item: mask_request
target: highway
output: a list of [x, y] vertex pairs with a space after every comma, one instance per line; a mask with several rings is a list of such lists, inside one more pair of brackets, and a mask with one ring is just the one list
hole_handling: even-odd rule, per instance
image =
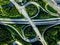
[[44, 0], [42, 1], [47, 1], [45, 2], [58, 12], [59, 15], [60, 13], [60, 8], [54, 0]]
[[[21, 37], [24, 41], [29, 42], [31, 43], [36, 41], [38, 41], [38, 38], [36, 37], [32, 39], [27, 39], [27, 38], [25, 38], [25, 36], [24, 36], [24, 32], [22, 32], [22, 35], [18, 31], [16, 28], [10, 25], [9, 25], [10, 24], [10, 22], [14, 22], [14, 23], [11, 23], [11, 24], [16, 24], [18, 22], [20, 23], [21, 22], [25, 23], [25, 22], [28, 23], [28, 20], [25, 19], [8, 19], [6, 18], [4, 19], [4, 18], [1, 18], [0, 21], [1, 24], [9, 27], [12, 28], [14, 31], [16, 31], [18, 35]], [[51, 24], [52, 22], [53, 24], [60, 23], [60, 18], [50, 18], [50, 19], [38, 19], [39, 20], [35, 19], [35, 20], [33, 20], [34, 23], [36, 22], [36, 24], [35, 25], [38, 25], [41, 24], [41, 21], [43, 23], [44, 26], [46, 24], [46, 25], [49, 25], [49, 23]], [[48, 22], [44, 24], [44, 22]], [[43, 37], [45, 36], [43, 36], [44, 35], [44, 32], [43, 35], [42, 35]], [[49, 26], [47, 29], [50, 28]], [[4, 21], [4, 22], [1, 22], [1, 21]], [[8, 21], [5, 23], [5, 21]], [[37, 22], [39, 22], [39, 24]], [[45, 32], [46, 30], [44, 31]], [[16, 23], [15, 22], [16, 22]], [[9, 24], [8, 23], [9, 23]], [[52, 27], [52, 26], [51, 27]]]
[[[47, 45], [44, 39], [43, 39], [43, 37], [42, 38], [40, 32], [38, 31], [38, 28], [35, 26], [35, 24], [31, 21], [31, 19], [29, 18], [29, 16], [25, 15], [26, 13], [24, 11], [26, 10], [24, 8], [22, 12], [24, 12], [25, 14], [22, 13], [24, 16], [27, 16], [27, 19], [29, 19], [28, 21], [29, 21], [28, 24], [31, 24], [36, 33], [37, 33], [37, 35], [40, 39], [39, 40], [42, 42], [43, 45]], [[11, 19], [8, 19], [6, 20], [4, 18], [0, 19], [2, 21], [0, 21], [0, 24], [6, 25], [5, 24], [21, 24], [22, 22], [20, 23], [20, 22], [19, 23], [18, 22], [16, 23], [16, 20], [14, 19], [13, 21]], [[8, 26], [14, 29], [20, 36], [24, 40], [28, 42], [35, 42], [38, 39], [28, 40], [28, 39], [22, 37], [18, 31], [16, 31], [16, 28], [14, 28], [13, 26], [10, 25], [11, 26], [7, 25]], [[37, 5], [37, 3], [31, 2], [26, 4], [33, 4], [36, 5], [38, 9], [38, 13], [34, 16], [32, 18], [36, 17], [38, 14], [39, 13], [39, 8], [42, 8], [43, 9], [43, 11], [47, 11], [45, 10], [40, 5]], [[15, 4], [16, 7], [19, 7], [19, 8], [17, 8], [20, 14], [21, 13], [21, 11], [19, 11], [20, 9], [19, 10], [20, 6], [18, 4], [14, 2], [14, 0], [11, 0], [13, 4]], [[10, 6], [14, 6], [12, 4]], [[25, 5], [23, 7], [25, 6]], [[7, 21], [7, 20], [9, 20]], [[29, 23], [29, 22], [31, 22]], [[13, 2], [14, 2], [14, 3]], [[17, 5], [18, 5], [18, 6]], [[27, 5], [28, 6], [28, 5]], [[18, 20], [17, 20], [18, 21]], [[29, 21], [30, 20], [30, 21]], [[37, 23], [38, 24], [38, 23]], [[41, 39], [41, 40], [40, 40]]]
[[[42, 8], [41, 6], [34, 2], [28, 2], [26, 5], [22, 6], [21, 6], [14, 1], [15, 0], [9, 0], [15, 5], [16, 9], [20, 12], [18, 13], [24, 14], [22, 15], [26, 18], [24, 19], [14, 19], [4, 18], [0, 18], [0, 24], [2, 24], [8, 26], [16, 31], [21, 38], [27, 42], [33, 42], [37, 41], [37, 40], [39, 37], [39, 42], [40, 40], [43, 45], [47, 45], [46, 40], [45, 42], [44, 38], [40, 33], [37, 27], [35, 26], [38, 25], [50, 25], [58, 23], [60, 23], [60, 18], [56, 18], [44, 19], [31, 19], [28, 15], [25, 9], [25, 7], [31, 4], [35, 5], [38, 9], [38, 11], [40, 7], [41, 8], [45, 11], [48, 12], [46, 11], [47, 9], [47, 5], [46, 8], [46, 10]], [[38, 38], [35, 38], [32, 40], [30, 40], [22, 36], [17, 30], [17, 29], [10, 25], [8, 24], [28, 24], [29, 25], [30, 24], [33, 28], [37, 35]], [[50, 0], [46, 0], [47, 4], [48, 4], [56, 10], [57, 10], [57, 11], [60, 15], [60, 10], [58, 6], [57, 8], [57, 5], [53, 2], [55, 1]], [[35, 17], [38, 15], [39, 11], [38, 12]], [[24, 35], [23, 32], [22, 34]], [[50, 14], [52, 14], [51, 12]]]
[[59, 14], [58, 13], [54, 13], [49, 10], [48, 10], [47, 6], [49, 5], [46, 3], [45, 8], [50, 15], [55, 16], [59, 16]]
[[[23, 16], [27, 19], [29, 23], [32, 27], [36, 34], [39, 39], [39, 40], [43, 45], [47, 45], [46, 41], [44, 39], [41, 35], [41, 34], [36, 26], [28, 15], [26, 11], [24, 6], [20, 6], [17, 2], [14, 1], [16, 0], [10, 0], [15, 6], [19, 13], [23, 14]], [[29, 4], [29, 5], [33, 4], [34, 5], [37, 7], [38, 7], [40, 6], [36, 3], [34, 2], [28, 2], [32, 4]]]
[[[60, 18], [51, 18], [49, 19], [32, 19], [32, 20], [35, 24], [36, 25], [51, 25], [56, 23], [60, 21]], [[4, 18], [0, 18], [0, 25], [1, 23], [8, 24], [29, 24], [28, 20], [24, 19], [14, 19]]]
[[[48, 31], [50, 31], [48, 30], [58, 25], [60, 25], [59, 21], [58, 23], [57, 23], [46, 28], [45, 29], [43, 33], [42, 34], [43, 37], [45, 38], [46, 35], [44, 34]], [[58, 41], [57, 40], [57, 45], [60, 45], [60, 42]], [[57, 28], [57, 30], [58, 30], [58, 29]]]

